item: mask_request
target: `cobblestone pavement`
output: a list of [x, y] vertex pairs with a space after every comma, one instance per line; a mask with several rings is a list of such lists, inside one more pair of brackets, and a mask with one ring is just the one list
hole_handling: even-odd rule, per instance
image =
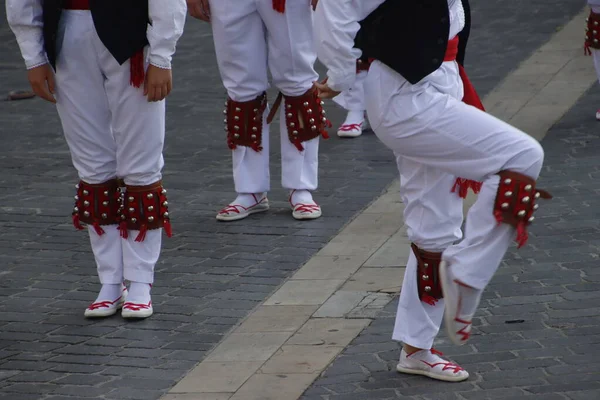
[[[20, 400], [113, 399], [157, 399], [192, 368], [232, 327], [330, 239], [349, 220], [379, 194], [397, 174], [389, 153], [370, 133], [354, 140], [331, 139], [322, 144], [320, 184], [316, 198], [323, 206], [324, 218], [309, 222], [294, 222], [276, 178], [270, 198], [274, 209], [267, 214], [231, 224], [216, 223], [214, 213], [233, 198], [229, 157], [222, 131], [221, 112], [224, 95], [216, 68], [209, 28], [190, 20], [175, 62], [176, 89], [169, 103], [165, 179], [173, 206], [174, 238], [166, 240], [153, 297], [157, 313], [151, 319], [137, 323], [125, 323], [118, 317], [88, 322], [81, 317], [83, 309], [96, 295], [97, 285], [91, 252], [85, 236], [71, 228], [68, 215], [76, 179], [53, 106], [35, 100], [0, 103], [0, 134], [4, 144], [0, 153], [0, 249], [0, 399]], [[474, 15], [477, 21], [468, 60], [470, 74], [482, 93], [486, 93], [584, 6], [583, 0], [487, 1], [473, 1]], [[4, 22], [0, 27], [0, 93], [27, 87], [21, 61], [11, 33]], [[555, 278], [581, 274], [578, 267], [552, 264], [556, 245], [568, 242], [551, 235], [543, 244], [548, 250], [542, 254], [527, 250], [518, 254], [534, 264], [549, 263], [538, 271]], [[571, 233], [573, 240], [596, 233], [589, 214], [577, 222], [589, 227], [574, 229], [557, 215], [565, 188], [553, 189], [558, 198], [544, 212], [555, 234]], [[375, 322], [370, 329], [379, 329], [380, 344], [370, 345], [372, 358], [379, 347], [389, 349], [389, 331], [383, 318]], [[514, 289], [515, 296], [538, 290], [542, 296], [535, 299], [553, 302], [555, 294], [521, 285]], [[580, 246], [561, 246], [560, 254], [579, 262]], [[549, 316], [576, 315], [581, 311], [560, 310], [548, 312]], [[509, 325], [525, 336], [528, 324]], [[391, 384], [386, 366], [380, 378]], [[581, 284], [576, 295], [590, 295]], [[333, 111], [334, 122], [339, 122], [343, 114]], [[274, 173], [280, 159], [273, 154]], [[521, 302], [531, 302], [535, 298], [517, 297]], [[498, 347], [497, 351], [510, 361], [506, 351]], [[583, 190], [575, 180], [571, 190]], [[529, 312], [536, 313], [539, 305], [535, 302]], [[519, 261], [509, 257], [507, 264], [515, 265]], [[527, 284], [546, 288], [539, 281]], [[514, 293], [503, 287], [502, 296]], [[538, 270], [536, 266], [526, 269], [528, 274]], [[6, 20], [1, 6], [0, 20]], [[565, 335], [575, 332], [564, 327]]]

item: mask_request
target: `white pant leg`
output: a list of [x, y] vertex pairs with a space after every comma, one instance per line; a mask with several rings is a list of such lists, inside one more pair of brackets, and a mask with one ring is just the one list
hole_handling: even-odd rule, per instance
[[[463, 219], [462, 199], [450, 192], [456, 177], [438, 169], [396, 155], [401, 185], [400, 192], [405, 205], [404, 219], [410, 241], [423, 250], [431, 252], [441, 252], [462, 238], [461, 226]], [[430, 349], [439, 330], [445, 308], [443, 299], [438, 300], [433, 306], [419, 300], [417, 282], [417, 259], [411, 250], [405, 273], [397, 313], [393, 335], [393, 339], [417, 348]]]
[[[112, 128], [117, 146], [117, 170], [119, 177], [123, 178], [127, 186], [147, 186], [162, 179], [162, 169], [164, 165], [163, 152], [165, 133], [165, 101], [149, 102], [143, 94], [143, 87], [137, 88], [130, 85], [131, 74], [129, 60], [121, 66], [103, 45], [97, 35], [95, 35], [94, 45], [105, 79], [105, 86], [112, 115]], [[122, 241], [123, 253], [124, 276], [127, 280], [145, 283], [153, 283], [154, 267], [159, 258], [162, 238], [162, 229], [148, 230], [144, 242], [134, 242], [139, 231], [131, 231], [127, 239]]]
[[92, 249], [97, 266], [97, 272], [101, 284], [119, 284], [123, 283], [124, 276], [123, 265], [123, 256], [122, 241], [117, 225], [103, 226], [104, 234], [98, 235], [92, 226], [88, 226], [88, 230]]
[[285, 13], [280, 13], [274, 10], [272, 0], [255, 0], [260, 14], [267, 30], [268, 56], [268, 63], [273, 79], [273, 84], [286, 96], [300, 96], [313, 86], [313, 82], [319, 78], [314, 68], [316, 60], [316, 50], [314, 42], [312, 24], [312, 11], [309, 1], [287, 0]]
[[[600, 50], [595, 49], [591, 49], [595, 68], [599, 82], [600, 82]], [[590, 5], [591, 10], [595, 13], [600, 13], [600, 5], [593, 4], [588, 0], [588, 2]]]
[[263, 115], [261, 152], [256, 152], [251, 148], [244, 146], [238, 146], [232, 152], [232, 156], [233, 174], [236, 193], [261, 193], [270, 191], [270, 170], [269, 166], [270, 136], [270, 125], [267, 124], [267, 118], [270, 108], [267, 106]]
[[115, 178], [117, 172], [116, 145], [110, 126], [111, 113], [106, 95], [102, 73], [93, 44], [96, 35], [90, 11], [66, 11], [62, 14], [57, 43], [60, 50], [56, 67], [56, 90], [57, 108], [66, 140], [70, 150], [73, 164], [77, 171], [80, 179], [91, 184], [99, 184]]
[[[93, 44], [96, 36], [90, 11], [64, 11], [62, 15], [58, 39], [60, 50], [57, 61], [56, 80], [56, 90], [57, 108], [61, 121], [66, 141], [70, 149], [72, 160], [80, 179], [91, 184], [99, 184], [117, 177], [116, 145], [110, 125], [111, 114], [105, 90], [103, 76]], [[115, 225], [104, 227], [105, 234], [99, 236], [92, 227], [88, 227], [91, 246], [95, 259], [99, 279], [102, 284], [119, 284], [123, 282], [122, 240]]]
[[284, 107], [281, 107], [280, 112], [281, 156], [282, 163], [281, 167], [282, 171], [282, 187], [291, 190], [308, 190], [312, 191], [318, 188], [318, 157], [320, 136], [302, 143], [304, 150], [300, 151], [293, 145], [288, 136], [288, 132], [286, 124]]
[[348, 90], [343, 92], [339, 95], [334, 98], [333, 101], [348, 111], [365, 111], [366, 107], [365, 105], [364, 92], [364, 82], [368, 73], [367, 71], [360, 71], [357, 75], [354, 85]]
[[451, 246], [444, 252], [443, 258], [450, 263], [456, 276], [465, 283], [482, 290], [495, 272], [515, 233], [513, 228], [505, 224], [497, 225], [493, 219], [493, 204], [499, 181], [496, 173], [502, 170], [512, 170], [537, 179], [543, 163], [543, 150], [537, 141], [515, 128], [484, 112], [460, 102], [463, 92], [456, 62], [446, 62], [437, 70], [416, 85], [411, 85], [401, 76], [379, 62], [374, 62], [368, 74], [365, 89], [369, 119], [376, 134], [388, 147], [405, 158], [446, 172], [452, 175], [484, 182], [484, 187], [477, 201], [468, 214], [464, 240], [460, 244]]
[[[313, 82], [318, 79], [318, 75], [314, 69], [314, 64], [316, 60], [316, 50], [314, 44], [312, 25], [312, 11], [308, 1], [287, 1], [285, 13], [276, 12], [273, 8], [272, 0], [258, 0], [258, 9], [267, 29], [268, 55], [268, 61], [274, 84], [285, 96], [299, 96], [303, 94], [313, 86]], [[318, 161], [319, 137], [302, 143], [305, 151], [300, 151], [290, 142], [282, 106], [280, 118], [282, 173], [282, 185], [285, 189], [314, 190], [318, 187]]]
[[[268, 89], [267, 62], [267, 48], [265, 27], [256, 7], [255, 0], [211, 0], [210, 4], [211, 12], [211, 22], [218, 66], [225, 87], [230, 98], [235, 101], [244, 102], [252, 100]], [[266, 123], [267, 110], [263, 119], [262, 142], [263, 149], [260, 153], [241, 145], [232, 151], [234, 184], [237, 193], [261, 193], [270, 191], [269, 151], [269, 127]]]
[[591, 49], [593, 60], [595, 68], [597, 75], [598, 80], [600, 83], [600, 50], [596, 49]]

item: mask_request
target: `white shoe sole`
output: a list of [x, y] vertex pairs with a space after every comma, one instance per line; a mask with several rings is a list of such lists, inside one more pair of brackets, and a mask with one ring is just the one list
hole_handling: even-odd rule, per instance
[[452, 282], [449, 278], [447, 270], [448, 265], [445, 261], [441, 261], [439, 267], [439, 273], [440, 283], [445, 302], [444, 320], [447, 334], [452, 343], [458, 346], [461, 346], [467, 343], [467, 341], [460, 340], [456, 333], [456, 327], [454, 323], [457, 313], [456, 307], [459, 300], [455, 298], [457, 294], [451, 294], [450, 286]]
[[420, 375], [428, 377], [434, 379], [449, 382], [458, 382], [463, 381], [469, 378], [469, 374], [465, 371], [467, 376], [453, 376], [441, 375], [428, 371], [403, 367], [399, 363], [395, 369], [401, 373], [416, 375]]
[[153, 313], [153, 309], [151, 306], [149, 309], [145, 309], [138, 311], [129, 310], [125, 309], [122, 311], [121, 316], [126, 319], [142, 319], [150, 317]]
[[117, 306], [118, 307], [110, 308], [105, 308], [96, 310], [92, 310], [86, 309], [84, 313], [84, 317], [87, 318], [97, 318], [108, 317], [116, 314], [122, 307], [122, 303]]
[[317, 211], [319, 212], [310, 213], [310, 214], [298, 212], [293, 211], [292, 216], [297, 220], [310, 220], [319, 218], [322, 214], [321, 210]]
[[112, 308], [105, 308], [94, 310], [85, 309], [84, 316], [86, 318], [97, 318], [108, 317], [116, 314], [122, 307], [124, 303], [124, 299], [123, 301], [119, 302], [116, 307]]
[[343, 138], [354, 138], [358, 137], [362, 135], [362, 131], [338, 131], [337, 133], [338, 137]]
[[125, 302], [128, 292], [127, 290], [124, 290], [121, 299], [117, 305], [113, 308], [105, 308], [96, 310], [92, 310], [86, 309], [84, 313], [84, 318], [97, 318], [108, 317], [114, 315], [121, 309]]
[[260, 205], [258, 205], [247, 211], [243, 213], [234, 214], [236, 213], [228, 214], [217, 214], [216, 219], [220, 221], [224, 221], [226, 222], [239, 220], [244, 219], [253, 214], [268, 211], [270, 207], [268, 203], [263, 203]]

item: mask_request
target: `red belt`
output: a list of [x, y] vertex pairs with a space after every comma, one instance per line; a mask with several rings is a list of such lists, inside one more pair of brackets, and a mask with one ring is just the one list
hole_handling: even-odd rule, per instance
[[448, 41], [448, 43], [445, 56], [444, 58], [444, 62], [455, 61], [458, 53], [459, 38], [460, 37], [456, 36], [454, 38]]
[[89, 0], [65, 0], [64, 2], [63, 9], [70, 10], [90, 10]]

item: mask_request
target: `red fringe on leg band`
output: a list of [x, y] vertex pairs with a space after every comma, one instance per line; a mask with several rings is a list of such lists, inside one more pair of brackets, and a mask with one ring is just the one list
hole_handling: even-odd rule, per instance
[[121, 238], [126, 239], [128, 238], [128, 229], [126, 220], [119, 223], [119, 228]]
[[459, 197], [464, 199], [467, 197], [469, 188], [472, 189], [475, 194], [478, 194], [480, 191], [482, 186], [482, 182], [479, 182], [472, 180], [461, 178], [457, 178], [453, 187], [451, 191], [453, 193], [458, 193]]
[[285, 8], [286, 0], [273, 0], [273, 9], [278, 12], [283, 13], [285, 12]]
[[172, 236], [172, 228], [169, 220], [165, 220], [164, 223], [164, 229], [167, 236], [167, 237], [171, 238]]
[[130, 84], [138, 89], [144, 83], [145, 77], [144, 58], [144, 54], [143, 49], [133, 55], [130, 60]]
[[135, 240], [137, 242], [141, 242], [145, 240], [146, 234], [148, 229], [147, 225], [143, 224], [141, 227], [141, 228], [138, 235]]
[[105, 232], [101, 227], [98, 222], [94, 222], [92, 225], [95, 230], [96, 233], [100, 236], [104, 234]]
[[81, 225], [80, 221], [79, 216], [78, 214], [73, 214], [72, 217], [74, 227], [78, 230], [82, 230], [85, 228]]

